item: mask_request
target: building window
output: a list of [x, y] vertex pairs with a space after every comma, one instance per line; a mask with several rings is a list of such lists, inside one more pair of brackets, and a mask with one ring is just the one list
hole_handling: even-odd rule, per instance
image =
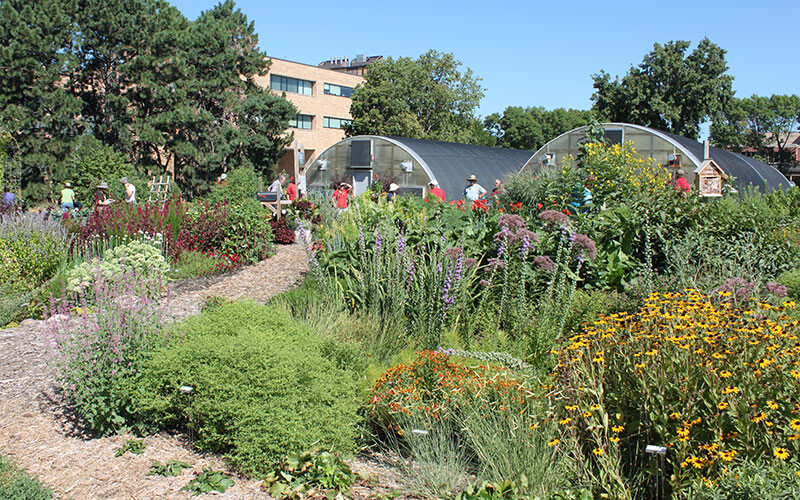
[[272, 74], [270, 78], [270, 86], [273, 90], [289, 92], [305, 95], [312, 95], [313, 82], [289, 77]]
[[323, 124], [324, 128], [343, 129], [347, 125], [351, 124], [352, 120], [348, 119], [344, 119], [331, 117], [324, 117]]
[[350, 87], [333, 84], [329, 83], [324, 83], [324, 93], [330, 95], [349, 97], [351, 97], [354, 89]]
[[311, 115], [298, 114], [294, 117], [289, 119], [289, 127], [301, 129], [312, 129], [313, 116]]

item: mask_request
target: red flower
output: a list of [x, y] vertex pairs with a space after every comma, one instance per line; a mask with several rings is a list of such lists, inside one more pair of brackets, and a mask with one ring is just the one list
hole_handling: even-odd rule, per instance
[[502, 212], [503, 214], [504, 210], [503, 208], [499, 208], [498, 210], [501, 214]]
[[538, 209], [542, 209], [544, 205], [541, 203], [537, 203], [537, 207]]
[[569, 215], [569, 211], [566, 209], [562, 209], [561, 211], [565, 214]]

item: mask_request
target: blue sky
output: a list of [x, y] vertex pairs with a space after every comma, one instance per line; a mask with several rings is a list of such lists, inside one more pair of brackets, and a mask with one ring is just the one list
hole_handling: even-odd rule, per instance
[[[589, 109], [593, 75], [602, 69], [613, 75], [623, 75], [659, 42], [688, 39], [695, 46], [705, 35], [724, 49], [737, 96], [800, 93], [800, 64], [796, 63], [799, 38], [795, 2], [693, 1], [652, 2], [516, 1], [464, 1], [418, 0], [391, 2], [292, 0], [275, 2], [239, 0], [235, 3], [255, 24], [262, 50], [271, 56], [315, 65], [331, 57], [353, 57], [357, 54], [415, 57], [429, 49], [450, 52], [481, 79], [486, 91], [478, 112], [483, 116], [516, 105]], [[208, 0], [170, 0], [187, 18], [193, 19], [219, 2]]]

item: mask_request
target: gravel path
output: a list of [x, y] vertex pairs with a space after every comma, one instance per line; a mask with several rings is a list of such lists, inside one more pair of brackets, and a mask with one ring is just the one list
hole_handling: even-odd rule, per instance
[[[145, 438], [146, 448], [143, 454], [114, 457], [114, 451], [122, 445], [124, 437], [89, 438], [66, 416], [53, 384], [53, 378], [46, 362], [45, 333], [47, 324], [43, 321], [26, 320], [17, 327], [0, 330], [0, 454], [5, 455], [56, 491], [56, 498], [80, 500], [109, 499], [190, 499], [192, 495], [179, 489], [190, 480], [191, 472], [187, 471], [177, 478], [145, 476], [153, 461], [181, 460], [193, 464], [196, 472], [205, 467], [228, 470], [220, 457], [201, 455], [192, 450], [181, 436], [163, 434]], [[166, 306], [168, 316], [176, 321], [199, 312], [202, 304], [207, 297], [251, 298], [261, 302], [294, 286], [307, 270], [305, 251], [301, 245], [277, 245], [277, 253], [268, 259], [229, 275], [172, 283], [173, 297]], [[269, 498], [260, 488], [261, 482], [236, 478], [236, 485], [218, 497], [229, 499]]]

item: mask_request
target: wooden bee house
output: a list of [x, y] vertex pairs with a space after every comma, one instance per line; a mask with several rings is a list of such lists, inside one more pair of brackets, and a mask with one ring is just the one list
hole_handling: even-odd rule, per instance
[[713, 159], [707, 159], [702, 162], [698, 168], [694, 170], [695, 176], [695, 186], [701, 196], [710, 197], [722, 196], [722, 186], [724, 181], [728, 179], [728, 175], [717, 164]]

